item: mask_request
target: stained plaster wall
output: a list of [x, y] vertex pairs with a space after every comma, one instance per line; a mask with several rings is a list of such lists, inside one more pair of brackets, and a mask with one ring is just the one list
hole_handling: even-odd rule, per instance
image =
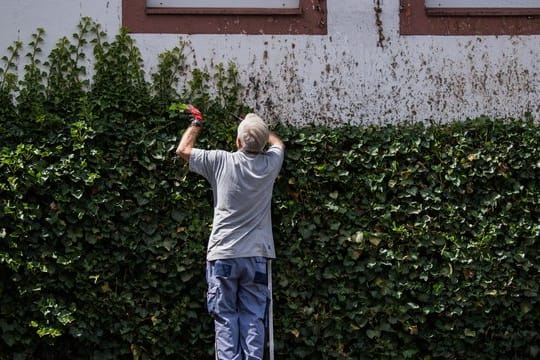
[[[267, 118], [297, 124], [309, 122], [338, 123], [392, 123], [404, 121], [448, 121], [481, 115], [508, 117], [520, 117], [527, 111], [537, 118], [540, 114], [540, 36], [463, 36], [399, 36], [399, 0], [381, 0], [380, 24], [376, 25], [375, 0], [328, 0], [328, 36], [207, 35], [133, 34], [149, 72], [156, 68], [159, 53], [173, 48], [186, 39], [193, 50], [188, 60], [201, 67], [232, 61], [238, 65], [242, 83], [246, 86], [245, 102]], [[60, 37], [73, 34], [81, 16], [89, 16], [102, 25], [111, 38], [121, 26], [121, 0], [9, 0], [0, 1], [0, 54], [4, 55], [8, 46], [17, 38], [26, 44], [37, 27], [44, 27], [47, 33], [43, 51], [46, 56]]]

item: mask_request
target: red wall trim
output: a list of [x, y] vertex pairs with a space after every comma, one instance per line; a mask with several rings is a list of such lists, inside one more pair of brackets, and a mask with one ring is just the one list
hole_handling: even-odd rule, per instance
[[540, 16], [540, 8], [424, 8], [428, 16]]
[[154, 8], [146, 8], [146, 0], [122, 0], [122, 23], [131, 33], [165, 33], [188, 34], [263, 34], [320, 35], [327, 35], [327, 13], [326, 0], [300, 0], [300, 9], [277, 11], [273, 9], [270, 15], [266, 9], [260, 9], [256, 12], [252, 9], [234, 9], [235, 13], [228, 12], [229, 9], [213, 9], [209, 12], [203, 12], [198, 9], [192, 9], [188, 12], [175, 10], [176, 11], [158, 10]]
[[289, 9], [255, 8], [168, 8], [154, 7], [156, 8], [146, 7], [146, 14], [193, 14], [201, 15], [214, 14], [225, 15], [229, 14], [238, 15], [301, 15], [303, 10], [299, 8], [295, 9]]
[[[540, 15], [529, 14], [518, 14], [510, 12], [507, 14], [484, 14], [477, 13], [476, 15], [460, 13], [446, 14], [442, 13], [436, 14], [428, 14], [424, 6], [425, 0], [401, 0], [400, 5], [400, 35], [531, 35], [540, 34]], [[539, 9], [530, 9], [537, 13]], [[480, 11], [483, 9], [476, 9], [475, 10]]]

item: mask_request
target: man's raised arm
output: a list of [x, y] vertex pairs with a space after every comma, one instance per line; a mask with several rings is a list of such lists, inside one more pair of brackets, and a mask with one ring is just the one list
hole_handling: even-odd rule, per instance
[[186, 130], [183, 135], [176, 150], [176, 155], [180, 157], [187, 162], [189, 159], [192, 150], [195, 144], [197, 138], [201, 130], [204, 120], [201, 113], [198, 109], [191, 105], [189, 105], [188, 110], [190, 112], [194, 119], [191, 124]]
[[285, 149], [285, 146], [282, 140], [272, 131], [271, 131], [269, 135], [269, 139], [268, 142], [270, 146], [277, 146], [283, 149]]

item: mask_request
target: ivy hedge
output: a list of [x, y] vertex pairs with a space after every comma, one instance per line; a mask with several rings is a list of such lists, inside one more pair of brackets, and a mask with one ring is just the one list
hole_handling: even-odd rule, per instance
[[[233, 150], [237, 122], [232, 115], [250, 110], [241, 101], [242, 88], [233, 63], [202, 70], [186, 64], [187, 42], [160, 55], [156, 72], [145, 75], [137, 46], [124, 30], [109, 42], [98, 24], [84, 17], [72, 38], [62, 38], [44, 62], [39, 52], [45, 32], [40, 28], [26, 47], [19, 41], [9, 48], [0, 71], [0, 201], [0, 359], [213, 359], [213, 325], [205, 309], [205, 249], [212, 218], [211, 192], [203, 179], [191, 173], [172, 153], [189, 118], [168, 108], [172, 102], [193, 102], [200, 107], [208, 120], [198, 146]], [[539, 311], [540, 126], [531, 119], [490, 119], [485, 117], [441, 124], [309, 126], [273, 125], [287, 145], [286, 160], [275, 187], [273, 211], [275, 239], [279, 258], [273, 266], [276, 359], [531, 359], [539, 356]], [[16, 70], [20, 55], [28, 47], [23, 78], [19, 79]], [[84, 66], [89, 49], [94, 57], [91, 75]]]

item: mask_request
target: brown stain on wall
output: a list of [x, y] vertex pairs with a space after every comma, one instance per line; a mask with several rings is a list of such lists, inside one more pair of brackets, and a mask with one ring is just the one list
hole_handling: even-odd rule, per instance
[[[359, 57], [358, 53], [333, 46], [331, 38], [319, 45], [315, 40], [299, 43], [287, 38], [275, 37], [268, 41], [260, 53], [254, 55], [250, 66], [246, 90], [246, 102], [257, 111], [274, 120], [296, 123], [320, 123], [333, 125], [343, 123], [395, 123], [405, 121], [452, 121], [463, 117], [495, 114], [500, 116], [521, 114], [528, 112], [538, 113], [540, 109], [538, 65], [530, 64], [520, 55], [524, 48], [518, 39], [512, 40], [511, 46], [501, 47], [496, 39], [475, 38], [464, 41], [456, 41], [450, 50], [439, 43], [427, 48], [422, 46], [422, 51], [389, 42], [385, 49], [377, 49], [377, 53]], [[534, 57], [531, 49], [530, 58]]]

